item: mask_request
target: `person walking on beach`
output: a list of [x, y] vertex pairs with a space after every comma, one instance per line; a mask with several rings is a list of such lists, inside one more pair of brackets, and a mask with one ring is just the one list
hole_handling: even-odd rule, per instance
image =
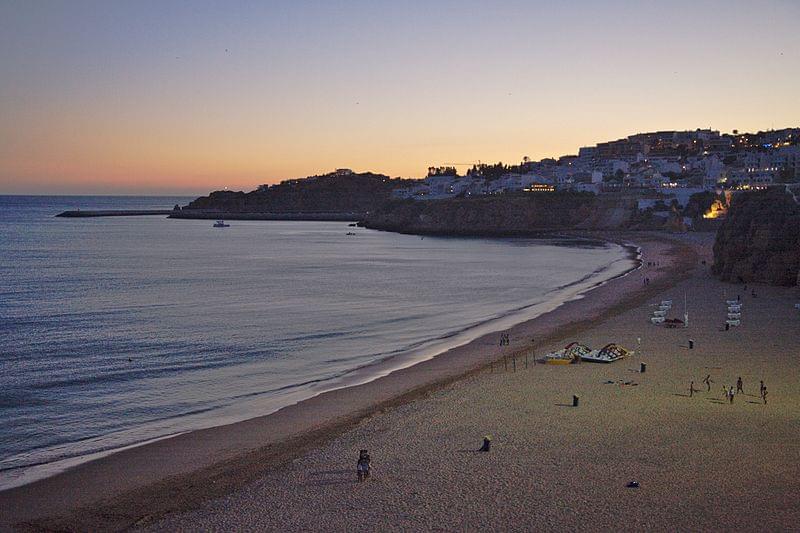
[[765, 387], [764, 383], [762, 379], [760, 382], [760, 396], [763, 397], [764, 393], [765, 389], [766, 391], [766, 385]]
[[704, 378], [703, 383], [707, 385], [707, 392], [710, 392], [711, 388], [711, 385], [710, 374]]
[[369, 477], [370, 471], [370, 456], [367, 450], [360, 450], [359, 458], [357, 464], [357, 469], [358, 481], [361, 482], [365, 481]]
[[743, 382], [741, 376], [737, 378], [737, 388], [736, 392], [744, 394], [743, 389]]
[[694, 383], [692, 380], [690, 383], [689, 394], [690, 399], [692, 396], [693, 398], [693, 394], [696, 390], [694, 387]]
[[733, 404], [735, 392], [734, 391], [733, 386], [729, 387], [728, 396], [730, 404]]
[[768, 392], [766, 388], [765, 386], [762, 392], [762, 397], [764, 405], [768, 404], [767, 403], [767, 396]]

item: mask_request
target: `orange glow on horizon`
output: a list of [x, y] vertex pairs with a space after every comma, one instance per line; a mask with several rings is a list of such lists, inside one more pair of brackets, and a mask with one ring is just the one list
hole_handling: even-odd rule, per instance
[[[348, 168], [402, 177], [423, 177], [428, 166], [483, 161], [512, 163], [577, 153], [578, 148], [647, 131], [710, 128], [722, 131], [753, 131], [800, 125], [800, 106], [795, 105], [800, 78], [800, 38], [794, 23], [800, 16], [800, 6], [780, 1], [725, 10], [691, 4], [526, 3], [519, 5], [465, 5], [458, 8], [435, 2], [402, 7], [382, 2], [361, 5], [247, 4], [221, 5], [200, 1], [192, 7], [170, 2], [147, 6], [135, 3], [41, 5], [35, 2], [0, 3], [0, 118], [0, 193], [202, 193], [221, 188], [252, 190], [258, 185]], [[670, 39], [652, 41], [653, 20], [670, 28]], [[746, 23], [748, 39], [737, 31]]]

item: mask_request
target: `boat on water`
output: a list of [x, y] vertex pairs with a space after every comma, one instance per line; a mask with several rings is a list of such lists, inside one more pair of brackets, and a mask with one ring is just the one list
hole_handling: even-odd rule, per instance
[[545, 363], [555, 365], [566, 365], [580, 362], [582, 356], [590, 353], [591, 349], [583, 344], [576, 342], [572, 342], [562, 349], [545, 355]]
[[218, 220], [214, 223], [213, 227], [218, 228], [230, 227], [230, 225], [225, 223], [223, 220]]
[[594, 350], [587, 354], [581, 356], [581, 360], [589, 362], [610, 363], [630, 356], [633, 352], [615, 343], [611, 343], [598, 350]]

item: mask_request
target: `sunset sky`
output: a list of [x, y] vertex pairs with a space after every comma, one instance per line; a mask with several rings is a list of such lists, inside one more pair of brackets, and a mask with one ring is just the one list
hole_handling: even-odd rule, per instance
[[705, 127], [726, 131], [751, 131], [800, 125], [800, 5], [799, 1], [583, 2], [365, 2], [88, 1], [0, 0], [0, 194], [201, 194], [220, 188], [251, 190], [257, 185], [346, 167], [406, 177], [421, 177], [429, 165], [533, 159], [577, 152], [578, 147], [643, 131]]

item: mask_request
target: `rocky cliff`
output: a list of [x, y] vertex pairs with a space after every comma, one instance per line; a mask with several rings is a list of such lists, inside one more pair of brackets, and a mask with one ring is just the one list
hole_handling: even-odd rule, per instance
[[367, 228], [417, 234], [496, 236], [529, 235], [544, 231], [576, 229], [610, 229], [624, 227], [628, 224], [636, 208], [635, 201], [620, 199], [607, 199], [588, 193], [557, 192], [553, 193], [524, 193], [516, 195], [508, 194], [495, 196], [424, 201], [392, 201], [368, 215], [362, 223]]
[[346, 213], [361, 216], [368, 211], [372, 210], [389, 201], [392, 191], [405, 185], [407, 180], [391, 179], [385, 175], [369, 173], [351, 173], [347, 174], [332, 174], [311, 177], [299, 180], [290, 180], [251, 192], [217, 191], [193, 201], [174, 216], [184, 218], [200, 217], [204, 213], [223, 213], [227, 215], [246, 214], [251, 217], [257, 217], [259, 213], [282, 214]]
[[800, 207], [790, 194], [779, 188], [774, 188], [766, 191], [739, 193], [734, 195], [726, 219], [719, 228], [714, 246], [714, 259], [713, 272], [724, 280], [744, 282], [756, 281], [779, 285], [797, 285], [800, 266]]

